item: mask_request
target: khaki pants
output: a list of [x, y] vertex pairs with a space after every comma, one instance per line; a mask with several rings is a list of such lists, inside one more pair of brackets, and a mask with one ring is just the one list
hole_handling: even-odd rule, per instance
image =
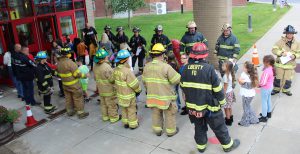
[[137, 128], [138, 126], [137, 112], [136, 103], [136, 98], [135, 98], [133, 99], [132, 99], [128, 107], [122, 107], [122, 121], [124, 125], [129, 125], [130, 128]]
[[[174, 135], [176, 132], [176, 115], [177, 109], [176, 102], [172, 102], [167, 110], [163, 110], [156, 108], [152, 108], [152, 127], [154, 132], [157, 133], [161, 133], [163, 129], [164, 118], [165, 117], [165, 125], [167, 135]], [[164, 113], [164, 116], [163, 115]]]
[[66, 109], [68, 113], [73, 112], [74, 110], [78, 113], [76, 114], [80, 114], [84, 113], [84, 108], [83, 93], [81, 88], [75, 89], [77, 88], [72, 88], [64, 86], [63, 88], [64, 90], [66, 105]]
[[287, 69], [277, 68], [276, 66], [276, 75], [274, 83], [274, 91], [281, 91], [282, 88], [282, 92], [289, 92], [291, 87], [292, 81], [292, 80], [294, 76], [295, 71], [292, 69]]
[[113, 123], [118, 121], [119, 120], [118, 109], [117, 105], [116, 98], [115, 96], [105, 97], [100, 96], [100, 102], [101, 100], [100, 108], [102, 115], [102, 117], [103, 121], [107, 121], [109, 120]]

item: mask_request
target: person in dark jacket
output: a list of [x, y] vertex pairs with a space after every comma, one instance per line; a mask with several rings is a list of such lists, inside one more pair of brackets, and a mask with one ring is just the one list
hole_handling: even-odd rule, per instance
[[107, 24], [104, 28], [104, 33], [106, 33], [110, 41], [115, 45], [115, 37], [116, 37], [111, 31], [111, 27], [108, 25]]
[[117, 30], [117, 34], [115, 38], [115, 52], [119, 51], [120, 49], [120, 44], [124, 43], [128, 44], [128, 40], [129, 42], [128, 38], [124, 32], [124, 28], [120, 26], [118, 28], [117, 26], [116, 32]]
[[[240, 51], [240, 46], [239, 42], [237, 38], [232, 32], [232, 28], [230, 24], [224, 24], [222, 28], [222, 33], [220, 37], [218, 39], [215, 48], [215, 53], [217, 56], [219, 60], [219, 70], [223, 78], [224, 74], [224, 71], [222, 70], [222, 66], [225, 60], [233, 59], [234, 63], [236, 62]], [[237, 64], [236, 66], [235, 64], [234, 67], [235, 72], [237, 72], [238, 68]]]
[[181, 44], [180, 49], [181, 53], [185, 53], [188, 54], [190, 53], [193, 46], [194, 45], [197, 43], [204, 43], [207, 47], [208, 45], [207, 39], [203, 36], [203, 34], [199, 32], [197, 32], [197, 26], [195, 22], [193, 21], [189, 21], [186, 27], [187, 29], [188, 27], [188, 31], [186, 32], [185, 33], [181, 39]]
[[151, 50], [152, 48], [155, 44], [160, 43], [164, 45], [165, 49], [167, 49], [167, 51], [172, 51], [173, 49], [172, 50], [172, 45], [169, 39], [166, 35], [163, 34], [163, 26], [161, 25], [157, 25], [154, 30], [155, 31], [155, 35], [154, 33], [151, 40]]
[[36, 102], [34, 98], [34, 84], [33, 82], [34, 78], [34, 74], [36, 66], [36, 65], [33, 61], [28, 58], [29, 52], [29, 48], [27, 47], [22, 47], [21, 52], [20, 54], [17, 54], [15, 61], [17, 79], [21, 81], [23, 88], [23, 93], [26, 104], [26, 105], [30, 105], [35, 106], [33, 105], [38, 105], [41, 103]]
[[133, 30], [134, 35], [131, 37], [130, 42], [129, 44], [132, 50], [131, 50], [133, 54], [132, 61], [132, 67], [134, 70], [136, 61], [138, 59], [139, 74], [142, 74], [144, 65], [144, 60], [146, 51], [145, 48], [147, 44], [145, 39], [139, 34], [141, 30], [137, 27], [134, 27]]
[[222, 85], [220, 82], [213, 65], [209, 64], [205, 59], [208, 55], [209, 51], [207, 47], [204, 43], [196, 43], [192, 48], [189, 57], [190, 57], [189, 61], [184, 70], [182, 74], [181, 83], [180, 83], [186, 98], [186, 105], [189, 116], [190, 121], [195, 125], [195, 140], [197, 144], [197, 148], [199, 152], [203, 153], [206, 149], [207, 143], [207, 124], [212, 129], [223, 148], [224, 152], [229, 152], [233, 150], [239, 146], [240, 142], [238, 139], [232, 140], [229, 135], [228, 130], [225, 124], [224, 119], [223, 113], [220, 107], [226, 104], [225, 96], [224, 95]]
[[53, 87], [53, 82], [52, 75], [53, 71], [52, 70], [47, 64], [47, 56], [46, 52], [42, 51], [41, 51], [39, 52], [38, 52], [35, 58], [37, 62], [37, 67], [35, 71], [35, 78], [36, 76], [37, 85], [39, 90], [39, 94], [43, 95], [44, 105], [44, 110], [46, 114], [49, 114], [55, 111], [56, 107], [51, 104], [51, 95], [52, 95], [54, 90]]
[[20, 51], [21, 53], [21, 45], [19, 44], [15, 44], [14, 46], [14, 50], [11, 54], [11, 58], [12, 64], [11, 62], [12, 66], [13, 76], [15, 79], [16, 83], [15, 85], [17, 90], [18, 96], [19, 99], [20, 97], [23, 102], [24, 100], [23, 89], [22, 84], [20, 80], [18, 80], [17, 75], [15, 62], [16, 58], [20, 53], [21, 55]]

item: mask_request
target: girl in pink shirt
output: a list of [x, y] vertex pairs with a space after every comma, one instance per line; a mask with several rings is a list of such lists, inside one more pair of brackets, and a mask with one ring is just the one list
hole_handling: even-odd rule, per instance
[[260, 122], [267, 122], [268, 118], [271, 118], [272, 107], [271, 100], [271, 94], [273, 87], [273, 83], [275, 74], [274, 67], [275, 60], [273, 56], [271, 55], [265, 55], [263, 59], [264, 67], [263, 72], [261, 76], [259, 85], [261, 89], [262, 103], [262, 113], [259, 115], [261, 116], [259, 119]]

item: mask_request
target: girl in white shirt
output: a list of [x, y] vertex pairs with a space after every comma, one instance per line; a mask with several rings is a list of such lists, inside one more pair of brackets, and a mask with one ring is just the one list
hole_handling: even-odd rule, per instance
[[231, 126], [233, 121], [232, 108], [232, 104], [236, 102], [236, 98], [233, 90], [235, 85], [235, 72], [233, 68], [234, 68], [234, 64], [233, 63], [229, 61], [225, 61], [222, 66], [222, 69], [225, 73], [223, 77], [224, 87], [224, 91], [226, 98], [226, 102], [228, 102], [224, 105], [225, 119], [225, 123], [227, 126]]
[[247, 61], [244, 65], [244, 70], [240, 77], [238, 81], [241, 86], [240, 91], [240, 95], [242, 96], [243, 108], [244, 112], [241, 120], [238, 124], [242, 126], [248, 126], [251, 124], [255, 124], [259, 123], [259, 121], [255, 113], [250, 105], [256, 93], [255, 94], [255, 89], [258, 85], [258, 76], [257, 71], [254, 65], [251, 63]]

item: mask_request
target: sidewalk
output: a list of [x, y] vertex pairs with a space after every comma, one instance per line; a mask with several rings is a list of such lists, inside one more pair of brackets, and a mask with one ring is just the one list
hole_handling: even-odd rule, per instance
[[[53, 120], [48, 119], [47, 115], [43, 114], [40, 108], [36, 107], [32, 109], [36, 119], [47, 119], [51, 121], [38, 127], [4, 146], [0, 147], [0, 154], [95, 154], [106, 154], [104, 153], [117, 154], [194, 154], [198, 153], [194, 139], [194, 129], [187, 116], [182, 116], [177, 113], [177, 124], [180, 130], [178, 134], [173, 137], [169, 138], [164, 134], [159, 138], [151, 131], [151, 110], [144, 107], [145, 97], [144, 89], [138, 104], [138, 115], [140, 126], [137, 130], [124, 129], [121, 122], [114, 124], [106, 123], [102, 122], [98, 105], [95, 97], [90, 103], [86, 104], [86, 110], [90, 112], [90, 116], [86, 119], [80, 120], [76, 117], [69, 118], [65, 114]], [[294, 81], [292, 91], [295, 94], [291, 97], [282, 94], [272, 97], [273, 101], [274, 111], [271, 119], [266, 123], [262, 123], [248, 127], [242, 127], [237, 124], [241, 118], [242, 114], [242, 108], [241, 99], [238, 95], [239, 86], [236, 88], [237, 102], [233, 107], [234, 123], [229, 129], [232, 138], [239, 138], [242, 142], [239, 148], [232, 152], [232, 154], [274, 154], [299, 153], [300, 149], [300, 130], [300, 124], [298, 118], [300, 114], [299, 110], [300, 106], [300, 95], [296, 95], [299, 89], [296, 85], [300, 85], [300, 74], [296, 73]], [[300, 32], [300, 13], [299, 15], [300, 4], [292, 8], [270, 31], [256, 43], [259, 51], [260, 59], [264, 55], [269, 54], [273, 45], [281, 36], [284, 28], [289, 24], [293, 25]], [[20, 101], [16, 101], [15, 94], [10, 94], [5, 96], [0, 102], [12, 108], [25, 109]], [[210, 154], [223, 153], [220, 145], [208, 143], [206, 153]], [[254, 109], [258, 115], [261, 111], [260, 94], [255, 97], [253, 104]], [[64, 105], [63, 99], [56, 96], [53, 101], [62, 110]], [[239, 60], [240, 65], [247, 60], [251, 60], [251, 50]], [[23, 122], [16, 125], [16, 130], [21, 130], [24, 126], [25, 115], [23, 115]], [[91, 80], [91, 92], [95, 89], [95, 83]], [[208, 137], [214, 137], [213, 133], [209, 130]]]

